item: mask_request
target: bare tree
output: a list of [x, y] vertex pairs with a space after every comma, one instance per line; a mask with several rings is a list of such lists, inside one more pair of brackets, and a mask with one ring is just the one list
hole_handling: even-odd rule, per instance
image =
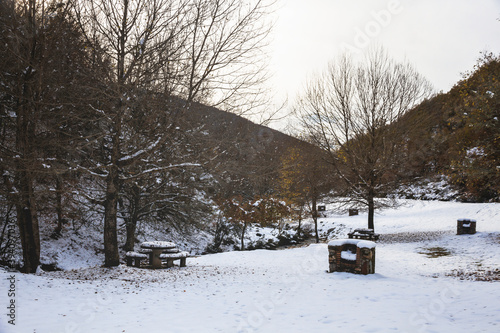
[[[92, 199], [104, 206], [104, 238], [105, 266], [119, 266], [119, 256], [117, 236], [117, 223], [119, 198], [122, 185], [132, 171], [131, 166], [137, 163], [146, 163], [158, 148], [168, 140], [168, 129], [169, 119], [174, 112], [166, 106], [161, 93], [156, 89], [159, 83], [153, 74], [160, 70], [165, 60], [177, 51], [174, 45], [179, 23], [182, 19], [183, 3], [168, 0], [134, 1], [91, 0], [74, 2], [74, 10], [87, 41], [96, 52], [96, 66], [103, 75], [97, 84], [104, 91], [104, 96], [90, 105], [102, 134], [81, 150], [88, 155], [86, 165], [78, 166], [101, 179], [104, 184], [103, 195]], [[141, 168], [140, 173], [149, 168]]]
[[304, 145], [300, 147], [289, 147], [282, 158], [282, 163], [280, 171], [280, 182], [281, 194], [283, 198], [292, 204], [297, 211], [299, 222], [299, 233], [301, 220], [307, 213], [313, 220], [315, 228], [315, 234], [316, 242], [319, 243], [318, 220], [319, 215], [317, 210], [318, 202], [332, 191], [333, 185], [331, 178], [329, 165], [324, 163], [324, 152], [316, 147]]
[[[100, 118], [98, 122], [103, 135], [90, 146], [102, 154], [89, 153], [95, 158], [87, 161], [88, 167], [79, 166], [104, 181], [104, 194], [95, 199], [104, 206], [104, 230], [105, 266], [114, 266], [119, 264], [117, 237], [117, 219], [121, 192], [124, 182], [139, 179], [141, 175], [176, 168], [167, 159], [159, 157], [159, 152], [164, 145], [175, 139], [175, 131], [179, 115], [186, 112], [191, 101], [204, 101], [220, 105], [234, 99], [260, 78], [261, 68], [242, 71], [242, 69], [254, 68], [255, 61], [248, 61], [267, 34], [258, 24], [265, 12], [262, 0], [249, 7], [241, 0], [226, 1], [190, 0], [135, 0], [84, 0], [75, 2], [74, 9], [88, 42], [95, 51], [102, 68], [112, 68], [102, 79], [100, 85], [107, 97], [90, 106]], [[189, 167], [195, 165], [181, 162], [178, 167]], [[213, 103], [215, 96], [224, 96]], [[249, 96], [248, 88], [243, 96]], [[185, 98], [184, 103], [176, 97]]]
[[296, 106], [305, 130], [314, 142], [329, 153], [328, 162], [334, 166], [346, 190], [343, 195], [348, 197], [350, 202], [368, 207], [368, 228], [374, 229], [374, 211], [383, 202], [376, 197], [389, 193], [398, 183], [400, 156], [404, 149], [406, 127], [398, 126], [398, 120], [431, 93], [431, 85], [408, 63], [399, 63], [389, 58], [386, 52], [381, 48], [371, 50], [364, 63], [354, 64], [346, 54], [336, 62], [331, 64], [325, 73], [309, 84], [305, 93]]

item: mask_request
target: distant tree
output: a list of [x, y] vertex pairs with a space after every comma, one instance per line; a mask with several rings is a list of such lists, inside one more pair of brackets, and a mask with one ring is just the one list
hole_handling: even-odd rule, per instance
[[245, 234], [248, 227], [252, 222], [255, 218], [255, 207], [253, 207], [250, 199], [246, 199], [242, 196], [236, 196], [231, 198], [220, 198], [216, 199], [216, 202], [225, 217], [229, 223], [233, 224], [239, 227], [240, 245], [240, 249], [243, 250], [245, 249], [245, 245], [244, 240]]
[[403, 177], [401, 181], [413, 182], [417, 177], [431, 178], [437, 175], [442, 175], [450, 164], [450, 158], [448, 151], [450, 142], [448, 133], [444, 129], [448, 127], [446, 123], [447, 118], [447, 114], [453, 107], [449, 106], [450, 102], [450, 98], [447, 94], [441, 93], [428, 100], [424, 101], [402, 117], [397, 126], [406, 126], [405, 137], [406, 141], [401, 151], [401, 163], [399, 164], [401, 169], [401, 174], [405, 173], [407, 177]]
[[398, 185], [398, 175], [401, 149], [404, 145], [406, 127], [397, 126], [397, 122], [411, 109], [430, 94], [430, 84], [408, 64], [398, 63], [388, 57], [383, 49], [374, 49], [368, 56], [365, 63], [355, 64], [345, 55], [336, 62], [331, 64], [326, 72], [321, 76], [309, 83], [305, 93], [299, 100], [296, 107], [306, 132], [316, 145], [328, 152], [328, 162], [334, 167], [342, 185], [347, 191], [340, 196], [348, 197], [351, 202], [368, 207], [368, 228], [374, 229], [374, 212], [381, 202], [376, 200], [377, 196], [385, 195]]
[[332, 180], [332, 170], [328, 170], [328, 166], [324, 161], [323, 152], [319, 149], [313, 149], [307, 150], [304, 148], [290, 147], [282, 159], [282, 164], [280, 172], [280, 195], [293, 205], [296, 210], [297, 217], [299, 220], [299, 233], [300, 231], [300, 220], [308, 214], [313, 220], [315, 227], [315, 234], [316, 242], [319, 242], [318, 223], [318, 218], [319, 214], [317, 209], [318, 203], [324, 196], [331, 192], [333, 187]]
[[144, 175], [124, 182], [119, 202], [120, 210], [119, 216], [123, 219], [126, 230], [126, 241], [123, 247], [127, 252], [133, 250], [135, 244], [137, 227], [141, 221], [143, 225], [162, 225], [164, 229], [172, 228], [183, 234], [187, 234], [194, 228], [202, 228], [202, 222], [211, 211], [208, 199], [203, 197], [203, 190], [211, 185], [209, 176], [206, 180], [200, 179], [206, 176], [201, 165], [193, 164], [189, 165], [180, 163], [173, 165], [171, 169], [165, 168], [149, 173], [148, 178]]
[[254, 207], [255, 215], [253, 222], [258, 224], [264, 227], [270, 226], [277, 227], [280, 231], [284, 228], [285, 221], [290, 215], [291, 212], [290, 205], [284, 201], [274, 197], [268, 195], [268, 196], [256, 197], [252, 203]]
[[39, 132], [39, 139], [46, 143], [42, 153], [44, 161], [44, 175], [43, 184], [47, 189], [47, 197], [44, 210], [49, 214], [51, 220], [55, 220], [55, 227], [52, 237], [60, 237], [63, 225], [75, 216], [75, 209], [73, 201], [73, 193], [74, 187], [78, 182], [78, 177], [73, 166], [80, 161], [80, 154], [75, 147], [95, 136], [98, 131], [85, 127], [88, 123], [82, 120], [92, 116], [87, 111], [87, 104], [97, 98], [99, 94], [93, 85], [97, 74], [93, 69], [91, 55], [88, 47], [69, 9], [71, 4], [57, 1], [49, 1], [46, 10], [47, 21], [44, 23], [46, 31], [44, 59], [49, 63], [43, 67], [47, 73], [44, 81], [47, 90], [43, 100], [49, 112], [43, 117], [42, 126], [43, 130]]
[[301, 157], [300, 150], [295, 147], [289, 147], [281, 159], [280, 178], [279, 182], [280, 184], [280, 196], [292, 204], [294, 208], [298, 210], [299, 225], [303, 215], [303, 210], [307, 202], [306, 194], [309, 187], [303, 182], [304, 174], [304, 169], [303, 160]]
[[245, 247], [244, 240], [247, 228], [253, 224], [257, 224], [261, 226], [275, 226], [282, 227], [285, 219], [290, 216], [290, 208], [287, 203], [276, 198], [266, 196], [262, 197], [258, 196], [254, 198], [247, 198], [240, 195], [228, 198], [217, 197], [216, 202], [227, 221], [236, 226], [239, 231], [240, 243], [240, 249], [244, 251]]

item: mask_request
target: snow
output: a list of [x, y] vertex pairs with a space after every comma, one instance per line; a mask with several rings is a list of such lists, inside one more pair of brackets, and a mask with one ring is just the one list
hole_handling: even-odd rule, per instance
[[357, 245], [357, 243], [361, 240], [353, 239], [337, 239], [330, 241], [328, 244], [328, 246], [341, 246], [346, 244], [353, 245]]
[[166, 248], [164, 249], [170, 248], [174, 248], [176, 247], [175, 243], [171, 242], [161, 241], [148, 241], [150, 242], [145, 242], [141, 243], [141, 248], [151, 249], [156, 248]]
[[376, 243], [371, 241], [362, 241], [357, 244], [358, 249], [359, 248], [367, 248], [372, 249], [376, 247]]
[[147, 256], [149, 255], [145, 254], [132, 251], [127, 251], [125, 255], [126, 257], [141, 258], [145, 259], [149, 257]]
[[[0, 321], [0, 332], [150, 332], [451, 332], [500, 332], [500, 289], [497, 282], [483, 281], [500, 279], [500, 204], [469, 204], [453, 202], [428, 202], [407, 200], [402, 208], [383, 211], [375, 217], [375, 231], [381, 235], [376, 247], [376, 274], [360, 275], [337, 272], [328, 274], [328, 247], [326, 243], [274, 251], [266, 250], [221, 253], [187, 258], [187, 267], [152, 270], [121, 265], [111, 269], [100, 267], [102, 263], [94, 264], [96, 255], [90, 251], [80, 253], [80, 257], [60, 258], [61, 263], [78, 268], [54, 272], [43, 272], [33, 275], [1, 271], [0, 288], [5, 296], [10, 276], [15, 275], [16, 326], [8, 325], [5, 314]], [[343, 237], [351, 230], [366, 226], [367, 214], [362, 212], [358, 216], [336, 215], [327, 204], [327, 217], [319, 219], [322, 233], [336, 225], [341, 231], [339, 237]], [[456, 220], [463, 216], [476, 219], [478, 232], [474, 235], [456, 235]], [[441, 247], [448, 255], [432, 256]], [[3, 297], [4, 307], [9, 301]]]
[[441, 200], [452, 201], [459, 197], [459, 192], [452, 184], [448, 176], [441, 175], [432, 179], [423, 179], [411, 185], [406, 184], [401, 186], [396, 197], [409, 199], [432, 200]]
[[367, 248], [372, 249], [376, 247], [376, 243], [375, 242], [358, 239], [335, 239], [337, 240], [333, 240], [328, 243], [328, 246], [341, 246], [346, 244], [355, 245], [359, 248]]
[[159, 137], [156, 141], [152, 143], [145, 149], [139, 150], [131, 155], [125, 156], [119, 159], [119, 161], [127, 161], [136, 158], [136, 157], [141, 155], [152, 150], [159, 144], [162, 139], [162, 137]]
[[346, 260], [355, 261], [356, 261], [357, 255], [356, 257], [356, 253], [353, 253], [349, 251], [342, 251], [341, 254], [341, 258]]
[[465, 222], [475, 222], [473, 223], [477, 222], [477, 221], [473, 219], [461, 218], [462, 219], [458, 219], [458, 221]]
[[160, 259], [177, 259], [189, 257], [189, 252], [183, 251], [176, 253], [164, 253], [159, 255]]

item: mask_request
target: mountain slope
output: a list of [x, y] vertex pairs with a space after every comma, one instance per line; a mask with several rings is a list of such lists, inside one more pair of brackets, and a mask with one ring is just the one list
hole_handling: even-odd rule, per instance
[[439, 94], [429, 100], [425, 101], [406, 115], [402, 122], [413, 129], [408, 133], [408, 140], [413, 144], [409, 149], [409, 153], [412, 157], [407, 167], [412, 172], [425, 177], [443, 174], [448, 175], [453, 183], [460, 188], [463, 194], [462, 199], [470, 201], [498, 201], [500, 197], [500, 122], [500, 57], [487, 54], [480, 59], [473, 71], [465, 74], [464, 79], [456, 84], [449, 92]]

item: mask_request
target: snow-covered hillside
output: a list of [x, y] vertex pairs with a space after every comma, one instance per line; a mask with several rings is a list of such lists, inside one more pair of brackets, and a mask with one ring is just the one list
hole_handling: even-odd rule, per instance
[[[9, 325], [4, 315], [0, 323], [0, 332], [266, 332], [498, 332], [500, 328], [500, 289], [497, 284], [500, 277], [500, 205], [428, 201], [405, 201], [405, 205], [397, 209], [387, 210], [376, 216], [376, 231], [382, 235], [376, 247], [376, 274], [366, 276], [343, 273], [327, 273], [328, 253], [326, 244], [315, 244], [305, 247], [273, 251], [263, 250], [214, 254], [189, 258], [185, 268], [151, 270], [122, 266], [111, 269], [101, 268], [90, 250], [86, 256], [81, 252], [74, 265], [77, 269], [28, 275], [3, 271], [0, 289], [7, 292], [9, 280], [3, 277], [15, 276], [16, 326]], [[335, 226], [341, 238], [353, 228], [366, 227], [366, 215], [352, 216], [330, 214], [319, 221], [323, 233]], [[456, 235], [456, 220], [461, 218], [477, 219], [476, 235]]]

